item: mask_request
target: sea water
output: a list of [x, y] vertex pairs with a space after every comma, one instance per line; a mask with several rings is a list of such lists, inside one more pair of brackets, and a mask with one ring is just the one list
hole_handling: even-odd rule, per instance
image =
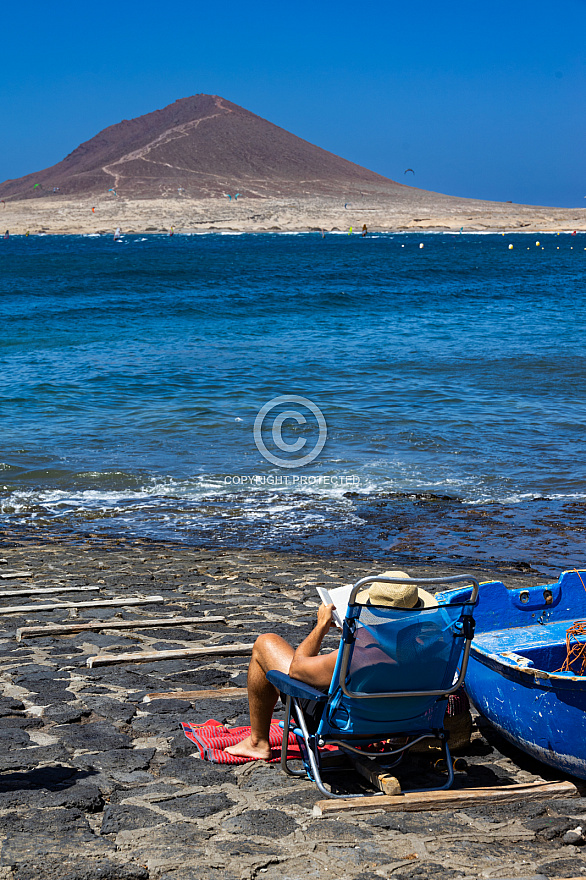
[[36, 530], [54, 528], [72, 534], [103, 533], [179, 541], [198, 546], [262, 548], [369, 555], [391, 562], [417, 557], [480, 562], [510, 561], [551, 571], [585, 564], [583, 531], [586, 526], [586, 358], [584, 354], [586, 235], [396, 234], [359, 235], [310, 233], [170, 236], [47, 236], [13, 237], [0, 243], [0, 372], [1, 378], [0, 505], [6, 527]]

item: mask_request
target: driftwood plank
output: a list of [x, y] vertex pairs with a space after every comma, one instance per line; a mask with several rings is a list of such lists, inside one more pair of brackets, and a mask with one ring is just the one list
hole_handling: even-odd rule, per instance
[[149, 703], [153, 701], [164, 699], [172, 699], [196, 701], [196, 700], [211, 699], [238, 698], [248, 695], [247, 688], [231, 687], [226, 688], [190, 691], [179, 691], [147, 694], [142, 701], [144, 703]]
[[385, 771], [373, 761], [356, 759], [352, 754], [350, 759], [357, 772], [366, 779], [376, 788], [380, 791], [389, 796], [396, 796], [401, 794], [401, 787], [398, 779]]
[[88, 667], [110, 665], [120, 663], [149, 662], [173, 659], [181, 659], [195, 657], [220, 656], [243, 656], [250, 655], [254, 644], [235, 644], [233, 645], [214, 645], [214, 646], [172, 650], [150, 651], [133, 652], [117, 654], [101, 654], [90, 657], [86, 661]]
[[0, 579], [9, 579], [24, 578], [33, 577], [34, 573], [31, 571], [9, 571], [5, 572], [0, 572]]
[[74, 587], [60, 586], [62, 587], [38, 588], [33, 587], [16, 590], [0, 590], [0, 599], [5, 597], [32, 596], [41, 596], [58, 593], [71, 593], [95, 591], [100, 591], [100, 586], [82, 586]]
[[226, 618], [218, 616], [200, 617], [178, 618], [167, 618], [120, 621], [99, 621], [93, 622], [23, 627], [16, 630], [16, 638], [18, 642], [23, 638], [30, 638], [40, 636], [63, 635], [86, 631], [100, 631], [106, 629], [139, 629], [153, 627], [161, 627], [185, 625], [196, 626], [208, 623], [226, 623]]
[[0, 615], [12, 613], [46, 611], [51, 610], [77, 608], [114, 607], [119, 607], [159, 603], [162, 603], [166, 600], [161, 596], [150, 596], [145, 598], [113, 599], [101, 599], [84, 602], [60, 602], [42, 605], [38, 604], [22, 606], [10, 606], [0, 608]]
[[319, 801], [314, 805], [313, 816], [319, 817], [336, 813], [353, 811], [368, 812], [377, 810], [392, 811], [430, 811], [444, 809], [452, 809], [488, 801], [504, 803], [517, 801], [554, 799], [575, 797], [580, 795], [580, 791], [574, 783], [567, 781], [553, 783], [530, 783], [470, 789], [426, 792], [412, 792], [394, 796], [376, 795], [371, 797], [324, 800]]

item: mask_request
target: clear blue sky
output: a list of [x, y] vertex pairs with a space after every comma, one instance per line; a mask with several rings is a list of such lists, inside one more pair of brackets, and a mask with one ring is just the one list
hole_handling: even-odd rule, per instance
[[[549, 205], [586, 208], [586, 0], [443, 3], [378, 0], [371, 2], [213, 2], [132, 0], [98, 3], [5, 2], [1, 12], [0, 81], [0, 181], [53, 165], [105, 126], [160, 108], [178, 98], [201, 92], [218, 94], [324, 148], [399, 181], [454, 195]], [[407, 166], [417, 173], [405, 176]]]

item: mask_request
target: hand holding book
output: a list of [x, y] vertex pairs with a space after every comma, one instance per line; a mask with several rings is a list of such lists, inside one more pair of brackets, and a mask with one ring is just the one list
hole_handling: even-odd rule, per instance
[[317, 591], [322, 601], [324, 606], [333, 605], [332, 616], [333, 622], [335, 626], [341, 629], [343, 625], [343, 621], [346, 615], [349, 599], [353, 588], [353, 584], [348, 584], [340, 587], [336, 587], [329, 590], [323, 587], [317, 587]]

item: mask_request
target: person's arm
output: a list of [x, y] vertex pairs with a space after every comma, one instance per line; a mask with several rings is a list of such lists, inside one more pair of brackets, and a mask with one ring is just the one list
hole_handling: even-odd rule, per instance
[[302, 681], [315, 687], [326, 687], [330, 684], [336, 663], [337, 650], [325, 655], [318, 655], [324, 638], [333, 624], [332, 614], [333, 604], [323, 605], [319, 607], [317, 623], [312, 631], [296, 650], [291, 663], [289, 674], [292, 678]]

